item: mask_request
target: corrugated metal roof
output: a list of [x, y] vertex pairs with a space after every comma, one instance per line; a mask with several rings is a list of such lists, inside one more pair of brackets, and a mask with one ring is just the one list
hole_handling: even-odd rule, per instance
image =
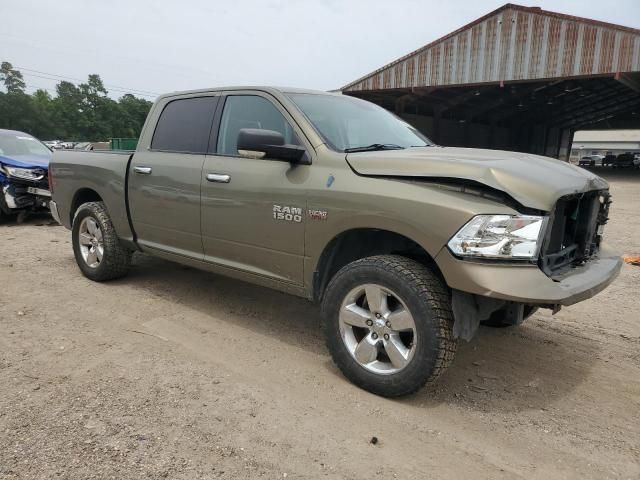
[[511, 4], [506, 5], [459, 29], [343, 87], [342, 91], [380, 90], [402, 88], [477, 84], [506, 81], [575, 77], [640, 71], [640, 30], [588, 19], [543, 10], [537, 7], [527, 7]]
[[579, 142], [640, 142], [640, 130], [636, 129], [629, 129], [627, 130], [589, 130], [577, 131], [574, 135], [574, 143]]

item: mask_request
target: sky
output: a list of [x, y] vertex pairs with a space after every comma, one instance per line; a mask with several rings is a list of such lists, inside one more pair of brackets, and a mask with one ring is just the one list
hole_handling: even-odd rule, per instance
[[[503, 5], [507, 0], [262, 0], [0, 0], [0, 61], [8, 61], [23, 72], [29, 93], [41, 87], [55, 93], [55, 85], [61, 78], [85, 81], [88, 74], [99, 73], [114, 99], [129, 91], [152, 100], [157, 94], [180, 90], [235, 85], [275, 85], [328, 90], [338, 88], [448, 33]], [[640, 28], [640, 0], [544, 0], [514, 3]]]

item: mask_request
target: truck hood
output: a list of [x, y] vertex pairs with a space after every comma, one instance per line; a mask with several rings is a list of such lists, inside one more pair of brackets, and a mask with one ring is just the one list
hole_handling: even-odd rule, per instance
[[11, 157], [0, 155], [0, 164], [21, 168], [41, 168], [47, 170], [51, 156], [35, 155], [12, 155]]
[[531, 154], [493, 150], [434, 146], [382, 151], [350, 153], [346, 156], [347, 163], [360, 175], [474, 181], [505, 193], [526, 207], [547, 211], [552, 210], [558, 198], [570, 194], [608, 188], [607, 181], [588, 171], [559, 160]]

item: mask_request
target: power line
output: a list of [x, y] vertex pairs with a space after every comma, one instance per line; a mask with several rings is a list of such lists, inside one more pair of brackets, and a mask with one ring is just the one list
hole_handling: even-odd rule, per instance
[[[15, 69], [21, 71], [33, 73], [24, 73], [22, 74], [50, 80], [70, 80], [78, 82], [83, 82], [85, 81], [74, 77], [65, 76], [37, 70], [16, 66]], [[104, 84], [104, 86], [114, 91], [121, 93], [134, 93], [142, 96], [153, 97], [157, 97], [159, 93], [146, 90], [133, 89], [116, 85], [108, 84]]]
[[[154, 98], [156, 97], [156, 95], [134, 92], [127, 90], [115, 88], [110, 87], [108, 90], [114, 92], [123, 93], [128, 94], [126, 93], [142, 96]], [[62, 81], [57, 78], [53, 78], [46, 76], [29, 73], [23, 73], [23, 75], [44, 79], [57, 82]]]
[[[127, 89], [124, 89], [113, 87], [104, 86], [110, 91], [121, 93], [127, 93], [154, 98], [158, 95], [153, 94], [149, 94], [135, 91]], [[58, 82], [65, 79], [55, 78], [26, 72], [22, 74], [24, 75], [44, 79], [53, 81]]]
[[[59, 78], [81, 82], [84, 82], [84, 80], [73, 77], [65, 76], [37, 70], [30, 69], [22, 67], [15, 67], [17, 70], [31, 72], [50, 76]], [[109, 84], [105, 84], [105, 86], [115, 89], [123, 89], [129, 91], [142, 93], [146, 93], [152, 95], [160, 95], [156, 92], [139, 89], [133, 89], [116, 85]]]
[[25, 88], [28, 89], [32, 90], [34, 92], [38, 90], [43, 90], [48, 92], [50, 88], [51, 87], [45, 87], [40, 85], [36, 85], [29, 83], [25, 83]]
[[50, 87], [46, 87], [42, 85], [33, 84], [33, 83], [29, 81], [25, 81], [25, 89], [27, 93], [32, 94], [39, 90], [43, 90], [51, 94], [53, 93], [55, 96], [55, 90]]

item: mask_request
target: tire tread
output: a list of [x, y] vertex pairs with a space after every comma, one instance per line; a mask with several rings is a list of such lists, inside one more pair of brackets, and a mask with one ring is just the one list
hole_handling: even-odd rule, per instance
[[[378, 385], [373, 383], [361, 382], [361, 386], [365, 389], [384, 396], [393, 397], [414, 393], [426, 385], [436, 381], [452, 363], [457, 349], [457, 342], [453, 334], [453, 317], [450, 293], [443, 281], [427, 266], [412, 259], [398, 255], [378, 255], [357, 260], [345, 266], [334, 276], [329, 285], [323, 299], [334, 296], [332, 289], [339, 287], [336, 280], [345, 275], [351, 275], [354, 271], [363, 267], [372, 267], [394, 272], [395, 276], [403, 279], [415, 294], [426, 300], [433, 313], [433, 320], [437, 326], [438, 349], [434, 367], [429, 375], [426, 375], [417, 382], [405, 385], [398, 385], [391, 392], [380, 389]], [[323, 300], [323, 310], [325, 321], [329, 321], [326, 315], [328, 307]], [[336, 365], [346, 374], [346, 365]], [[329, 339], [327, 335], [327, 345], [330, 350]]]
[[103, 233], [104, 255], [100, 267], [94, 269], [84, 268], [79, 263], [83, 260], [78, 259], [78, 253], [76, 253], [76, 259], [81, 267], [83, 274], [92, 280], [100, 282], [116, 279], [124, 276], [128, 273], [132, 256], [132, 252], [121, 244], [118, 237], [107, 210], [103, 202], [88, 202], [79, 207], [74, 217], [74, 236], [76, 231], [75, 225], [78, 215], [84, 210], [88, 210], [89, 214], [98, 220]]

